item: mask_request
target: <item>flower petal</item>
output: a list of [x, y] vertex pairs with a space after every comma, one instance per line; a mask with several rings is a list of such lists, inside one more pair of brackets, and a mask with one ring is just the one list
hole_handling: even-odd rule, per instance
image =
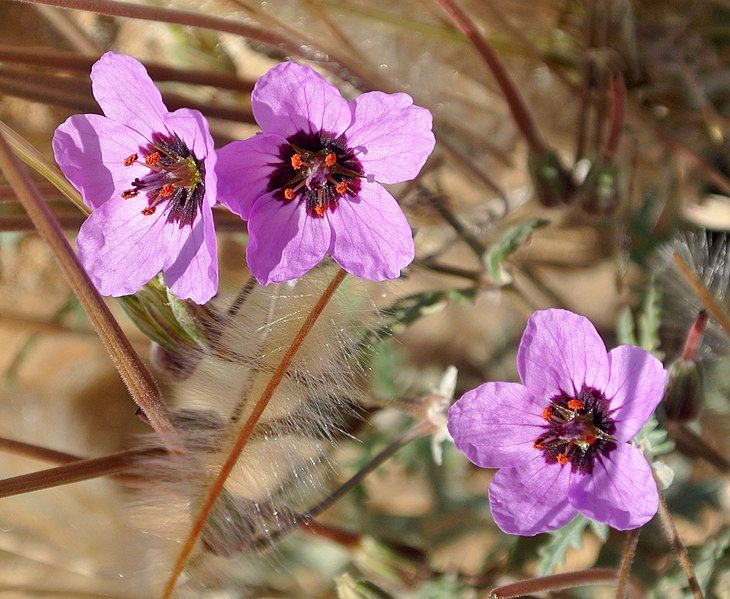
[[609, 351], [610, 377], [604, 393], [609, 402], [609, 414], [616, 426], [614, 436], [620, 441], [629, 441], [637, 434], [652, 414], [663, 397], [666, 381], [668, 375], [661, 362], [648, 352], [635, 346], [623, 345]]
[[345, 133], [348, 147], [352, 148], [363, 167], [366, 175], [372, 175], [377, 182], [390, 184], [414, 179], [435, 147], [435, 140], [432, 130], [432, 116], [429, 110], [413, 105], [412, 97], [404, 93], [388, 94], [376, 91], [363, 94], [350, 102], [353, 112], [353, 122]]
[[341, 198], [336, 209], [327, 214], [333, 230], [330, 252], [335, 261], [347, 271], [361, 278], [377, 281], [397, 278], [402, 270], [413, 261], [415, 253], [411, 229], [406, 218], [396, 200], [379, 184], [363, 181], [358, 197], [348, 196]]
[[260, 284], [265, 285], [271, 283], [288, 281], [298, 277], [314, 267], [324, 256], [329, 246], [331, 235], [330, 226], [325, 218], [316, 218], [308, 215], [304, 205], [297, 201], [284, 202], [274, 198], [273, 194], [266, 194], [257, 200], [251, 211], [248, 224], [249, 240], [247, 251], [247, 259], [250, 270]]
[[309, 66], [304, 66], [291, 62], [284, 62], [271, 69], [258, 80], [252, 93], [251, 100], [254, 117], [264, 133], [276, 133], [286, 138], [300, 131], [315, 133], [322, 131], [338, 136], [345, 131], [352, 121], [352, 114], [347, 101], [343, 99], [336, 87], [330, 84]]
[[649, 465], [645, 457], [637, 447], [624, 443], [619, 443], [616, 448], [607, 455], [601, 455], [594, 464], [593, 471], [589, 474], [577, 475], [572, 478], [569, 494], [570, 504], [584, 515], [619, 530], [633, 529], [642, 526], [654, 516], [658, 507], [658, 491]]
[[214, 171], [216, 158], [214, 142], [210, 133], [207, 120], [201, 112], [191, 109], [181, 108], [164, 116], [165, 125], [169, 132], [177, 134], [197, 159], [205, 161], [206, 170]]
[[517, 358], [518, 371], [523, 384], [538, 397], [550, 398], [562, 392], [577, 394], [584, 385], [603, 391], [608, 380], [609, 372], [609, 363], [605, 346], [592, 323], [587, 318], [559, 308], [534, 312], [528, 322], [519, 347]]
[[576, 516], [578, 512], [568, 502], [568, 492], [571, 478], [570, 467], [556, 464], [548, 464], [540, 455], [518, 467], [499, 469], [489, 487], [489, 499], [492, 516], [498, 527], [507, 534], [530, 536], [560, 528]]
[[149, 140], [154, 132], [165, 132], [164, 117], [168, 111], [163, 102], [160, 92], [152, 81], [143, 65], [133, 57], [107, 52], [94, 64], [91, 71], [92, 89], [95, 98], [106, 116], [111, 119], [128, 126]]
[[66, 177], [81, 194], [86, 204], [92, 208], [96, 208], [111, 198], [121, 199], [122, 192], [129, 189], [133, 180], [146, 174], [149, 170], [142, 164], [137, 162], [129, 166], [124, 165], [125, 159], [141, 150], [147, 143], [145, 138], [128, 127], [100, 115], [73, 115], [55, 130], [52, 145], [55, 159]]
[[279, 147], [287, 142], [280, 135], [260, 134], [243, 141], [235, 141], [218, 150], [217, 172], [218, 176], [218, 200], [241, 218], [248, 220], [253, 205], [258, 198], [268, 192], [269, 177], [281, 160], [279, 153]]
[[461, 451], [476, 465], [487, 468], [517, 466], [540, 454], [533, 446], [534, 442], [546, 429], [541, 413], [547, 402], [539, 402], [522, 384], [497, 382], [484, 384], [468, 392], [452, 405], [448, 413], [448, 429], [457, 448]]
[[107, 202], [95, 210], [82, 226], [77, 237], [79, 259], [101, 294], [117, 297], [134, 293], [161, 271], [169, 255], [177, 255], [178, 246], [175, 223], [167, 223], [167, 212], [159, 208], [153, 215], [145, 216], [142, 212], [149, 202], [143, 193], [139, 196], [128, 200], [119, 199]]
[[204, 201], [192, 225], [178, 226], [178, 234], [182, 234], [185, 238], [171, 264], [165, 268], [164, 273], [165, 282], [175, 295], [181, 299], [189, 299], [198, 304], [204, 304], [213, 297], [217, 291], [218, 285], [218, 271], [216, 237], [211, 206]]

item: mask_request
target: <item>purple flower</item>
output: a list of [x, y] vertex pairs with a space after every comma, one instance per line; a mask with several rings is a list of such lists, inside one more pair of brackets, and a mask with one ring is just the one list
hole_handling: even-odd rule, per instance
[[133, 294], [162, 270], [167, 284], [177, 297], [204, 303], [215, 294], [218, 283], [216, 240], [212, 212], [216, 198], [215, 151], [205, 118], [197, 111], [183, 108], [169, 113], [143, 65], [133, 58], [108, 52], [94, 64], [91, 74], [93, 94], [106, 116], [91, 114], [72, 116], [56, 130], [53, 140], [54, 155], [64, 174], [79, 191], [92, 212], [80, 229], [77, 240], [79, 259], [102, 294], [116, 296]]
[[393, 279], [414, 259], [414, 247], [410, 228], [396, 200], [379, 183], [393, 184], [415, 178], [436, 143], [431, 130], [432, 118], [428, 110], [413, 105], [410, 95], [369, 92], [349, 102], [331, 85], [310, 68], [289, 62], [280, 64], [259, 79], [252, 94], [253, 114], [263, 133], [249, 139], [232, 143], [219, 150], [218, 170], [220, 201], [248, 222], [249, 240], [246, 259], [252, 272], [261, 284], [291, 280], [313, 268], [328, 253], [348, 272], [370, 280]]
[[564, 310], [551, 309], [534, 313], [529, 320], [518, 351], [517, 365], [522, 384], [504, 382], [486, 383], [466, 393], [450, 408], [448, 428], [457, 446], [476, 466], [499, 469], [488, 490], [493, 519], [505, 533], [529, 536], [562, 527], [579, 513], [620, 530], [635, 529], [650, 520], [657, 511], [658, 495], [651, 468], [640, 450], [630, 442], [653, 412], [662, 397], [667, 374], [661, 363], [647, 352], [634, 346], [622, 345], [607, 353], [603, 342], [588, 319]]

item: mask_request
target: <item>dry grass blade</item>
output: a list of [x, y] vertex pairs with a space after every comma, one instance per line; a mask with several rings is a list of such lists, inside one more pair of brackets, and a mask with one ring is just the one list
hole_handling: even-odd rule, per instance
[[223, 490], [225, 482], [229, 476], [275, 391], [283, 380], [292, 361], [305, 339], [346, 275], [345, 270], [339, 269], [310, 311], [288, 348], [276, 370], [271, 376], [266, 387], [239, 432], [227, 457], [207, 494], [198, 514], [195, 519], [164, 590], [163, 596], [169, 599], [202, 532], [208, 517]]
[[686, 280], [693, 289], [698, 297], [705, 305], [708, 311], [712, 316], [720, 325], [729, 336], [730, 334], [730, 317], [725, 312], [717, 303], [702, 282], [691, 269], [680, 255], [679, 251], [675, 251], [672, 256], [674, 262]]
[[116, 367], [135, 401], [147, 416], [151, 425], [159, 435], [163, 443], [169, 448], [177, 447], [177, 436], [167, 409], [163, 401], [157, 384], [142, 362], [78, 260], [58, 223], [25, 169], [16, 157], [4, 137], [0, 134], [0, 167], [41, 235], [47, 242], [74, 292], [78, 297], [89, 317], [90, 321], [104, 343]]

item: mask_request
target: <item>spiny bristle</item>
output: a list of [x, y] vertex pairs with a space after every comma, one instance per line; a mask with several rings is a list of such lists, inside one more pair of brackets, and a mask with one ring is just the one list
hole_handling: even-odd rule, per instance
[[[664, 311], [672, 316], [664, 321], [672, 326], [667, 331], [679, 348], [683, 339], [700, 310], [706, 309], [705, 305], [679, 270], [673, 259], [674, 251], [678, 252], [682, 259], [701, 281], [718, 305], [727, 312], [730, 298], [728, 291], [730, 284], [730, 244], [727, 234], [716, 234], [711, 237], [706, 231], [688, 232], [678, 235], [675, 241], [665, 246], [660, 252], [660, 259], [656, 266], [663, 292]], [[706, 357], [714, 353], [724, 353], [727, 348], [728, 337], [711, 317], [703, 341], [702, 351]]]
[[[265, 547], [267, 538], [282, 527], [288, 527], [322, 496], [331, 467], [327, 458], [333, 443], [347, 433], [343, 425], [357, 415], [357, 406], [361, 399], [363, 374], [357, 354], [359, 336], [375, 313], [371, 303], [357, 289], [358, 283], [347, 280], [326, 307], [297, 352], [227, 481], [201, 536], [203, 555], [227, 556]], [[148, 460], [140, 465], [140, 471], [149, 479], [156, 481], [154, 498], [146, 488], [137, 512], [159, 522], [156, 532], [178, 539], [185, 535], [207, 491], [226, 458], [237, 435], [329, 280], [314, 272], [293, 285], [284, 284], [253, 288], [235, 314], [224, 316], [205, 326], [207, 342], [176, 357], [180, 362], [192, 365], [185, 377], [173, 382], [173, 402], [176, 420], [185, 441], [186, 451], [182, 456]], [[219, 314], [227, 314], [228, 303], [217, 305]]]

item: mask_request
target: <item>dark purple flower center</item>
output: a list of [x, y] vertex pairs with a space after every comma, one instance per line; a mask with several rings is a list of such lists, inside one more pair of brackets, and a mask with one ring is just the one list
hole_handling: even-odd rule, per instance
[[550, 399], [550, 405], [543, 410], [542, 417], [546, 422], [545, 431], [534, 441], [534, 447], [542, 452], [548, 463], [571, 464], [572, 472], [591, 473], [596, 458], [600, 455], [606, 455], [616, 448], [616, 442], [612, 436], [616, 427], [608, 415], [607, 400], [601, 392], [593, 388], [584, 386], [578, 394], [574, 397], [564, 393]]
[[352, 150], [347, 147], [345, 138], [325, 132], [311, 133], [301, 131], [289, 137], [279, 148], [280, 163], [276, 165], [269, 178], [268, 191], [273, 192], [276, 198], [285, 202], [302, 201], [309, 215], [315, 217], [323, 217], [327, 210], [335, 210], [340, 199], [347, 195], [354, 196], [359, 192], [362, 178], [364, 174], [362, 166]]
[[122, 193], [122, 198], [127, 199], [135, 197], [141, 192], [146, 192], [148, 206], [141, 213], [148, 216], [155, 213], [159, 205], [164, 203], [164, 208], [168, 213], [167, 222], [178, 222], [181, 226], [192, 225], [203, 200], [205, 192], [205, 167], [203, 162], [195, 157], [184, 142], [176, 135], [163, 135], [155, 132], [151, 143], [140, 149], [143, 159], [142, 162], [136, 152], [124, 160], [125, 167], [140, 162], [149, 169], [149, 173], [141, 178], [135, 178], [131, 183], [131, 187]]

